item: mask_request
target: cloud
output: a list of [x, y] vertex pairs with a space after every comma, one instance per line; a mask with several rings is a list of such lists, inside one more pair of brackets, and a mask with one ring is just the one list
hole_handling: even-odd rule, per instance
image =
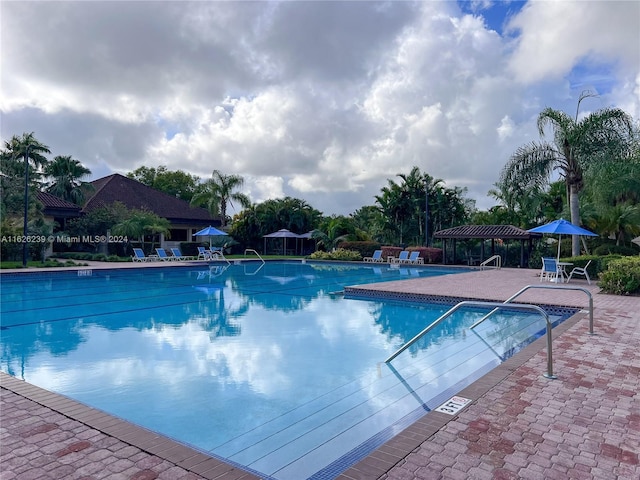
[[244, 176], [249, 197], [256, 202], [287, 195], [303, 199], [326, 214], [346, 214], [371, 203], [389, 179], [416, 166], [450, 186], [466, 187], [481, 209], [493, 205], [486, 195], [510, 155], [519, 146], [536, 138], [535, 117], [546, 106], [573, 113], [581, 90], [594, 89], [602, 96], [583, 103], [585, 110], [618, 105], [637, 119], [640, 114], [640, 54], [637, 33], [640, 29], [640, 5], [636, 2], [528, 2], [523, 4], [476, 2], [469, 14], [453, 2], [2, 2], [1, 139], [31, 131], [57, 155], [72, 155], [90, 168], [96, 177], [139, 167], [165, 165], [207, 178], [213, 169]]
[[636, 2], [620, 1], [616, 0], [607, 2], [570, 2], [558, 1], [552, 2], [535, 0], [527, 3], [519, 15], [510, 22], [509, 27], [520, 32], [510, 64], [511, 69], [518, 81], [533, 83], [545, 80], [549, 76], [559, 78], [569, 73], [574, 66], [582, 60], [595, 64], [608, 65], [613, 63], [613, 69], [619, 69], [623, 75], [636, 73], [640, 56], [640, 43], [638, 39], [638, 29], [640, 22], [640, 5]]

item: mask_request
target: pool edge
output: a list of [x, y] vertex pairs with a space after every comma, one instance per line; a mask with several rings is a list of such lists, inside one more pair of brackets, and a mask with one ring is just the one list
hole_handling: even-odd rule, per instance
[[[381, 477], [402, 461], [413, 451], [448, 424], [458, 418], [461, 409], [456, 415], [450, 415], [434, 411], [428, 412], [420, 419], [389, 440], [362, 460], [346, 470], [335, 479], [342, 480], [357, 480]], [[533, 357], [546, 349], [546, 340], [544, 336], [531, 343], [489, 372], [460, 391], [455, 395], [467, 398], [471, 400], [465, 409], [503, 381], [520, 367]], [[589, 315], [579, 311], [552, 329], [554, 340]]]

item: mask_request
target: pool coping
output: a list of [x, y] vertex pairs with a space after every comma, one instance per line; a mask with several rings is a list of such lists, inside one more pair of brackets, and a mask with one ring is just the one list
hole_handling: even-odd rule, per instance
[[[359, 480], [369, 478], [377, 478], [386, 473], [394, 466], [450, 422], [456, 419], [462, 408], [455, 415], [451, 415], [432, 410], [367, 456], [366, 458], [349, 468], [336, 478], [343, 480]], [[511, 374], [541, 351], [546, 349], [546, 338], [543, 336], [534, 341], [515, 354], [469, 385], [455, 394], [459, 397], [463, 397], [471, 400], [464, 408], [470, 405], [504, 380]], [[584, 319], [588, 315], [578, 312], [552, 329], [554, 339]], [[540, 372], [541, 377], [545, 372]]]

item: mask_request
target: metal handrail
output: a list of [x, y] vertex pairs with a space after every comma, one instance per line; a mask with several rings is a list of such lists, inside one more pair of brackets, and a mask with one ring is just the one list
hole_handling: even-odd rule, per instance
[[216, 260], [221, 259], [225, 261], [228, 265], [231, 265], [231, 262], [226, 258], [221, 250], [214, 250], [216, 251], [211, 251], [211, 254], [209, 260]]
[[247, 254], [247, 252], [253, 252], [261, 261], [263, 265], [265, 262], [264, 260], [259, 254], [256, 250], [252, 249], [245, 249], [244, 254], [245, 258]]
[[544, 376], [551, 379], [557, 378], [553, 373], [552, 342], [552, 326], [548, 315], [542, 308], [535, 305], [526, 304], [510, 303], [506, 306], [504, 303], [496, 302], [468, 301], [462, 301], [446, 312], [415, 336], [393, 354], [384, 361], [385, 364], [390, 362], [413, 344], [420, 338], [431, 330], [442, 321], [447, 318], [460, 308], [469, 306], [474, 307], [495, 307], [495, 309], [506, 308], [520, 310], [525, 310], [534, 311], [542, 315], [545, 320], [546, 324], [547, 354], [547, 371]]
[[[594, 328], [593, 313], [594, 309], [593, 304], [593, 298], [591, 292], [587, 289], [583, 287], [542, 285], [527, 285], [502, 303], [507, 304], [509, 303], [530, 288], [542, 288], [558, 290], [577, 290], [585, 292], [589, 299], [589, 334], [594, 334]], [[471, 326], [472, 329], [481, 323], [498, 310], [497, 308], [490, 312]]]
[[496, 254], [484, 261], [480, 264], [480, 268], [483, 270], [490, 262], [495, 261], [496, 261], [496, 268], [499, 269], [501, 268], [501, 256]]

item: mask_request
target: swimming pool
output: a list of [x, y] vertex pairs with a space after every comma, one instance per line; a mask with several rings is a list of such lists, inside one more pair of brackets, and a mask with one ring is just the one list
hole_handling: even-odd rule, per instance
[[507, 312], [493, 317], [472, 333], [467, 328], [485, 312], [466, 310], [448, 320], [389, 365], [379, 363], [447, 309], [448, 305], [347, 299], [331, 294], [348, 285], [453, 272], [448, 270], [285, 262], [262, 264], [182, 266], [124, 271], [93, 271], [90, 277], [74, 273], [2, 276], [1, 370], [164, 434], [267, 477], [280, 479], [332, 478], [489, 369], [544, 330], [544, 320]]

